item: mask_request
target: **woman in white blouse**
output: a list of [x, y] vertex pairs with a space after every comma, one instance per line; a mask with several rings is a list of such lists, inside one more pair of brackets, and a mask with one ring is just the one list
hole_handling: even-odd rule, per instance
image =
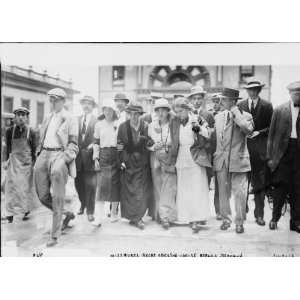
[[155, 201], [154, 210], [154, 216], [156, 220], [162, 224], [163, 228], [168, 229], [171, 223], [176, 220], [176, 206], [175, 202], [176, 194], [176, 177], [175, 168], [171, 169], [166, 166], [166, 160], [168, 159], [170, 144], [171, 146], [170, 120], [171, 116], [170, 114], [171, 108], [167, 100], [163, 98], [156, 100], [154, 108], [157, 117], [149, 124], [148, 131], [149, 137], [154, 141], [154, 145], [148, 149], [152, 152], [150, 158]]
[[97, 194], [96, 199], [98, 203], [98, 211], [96, 215], [94, 225], [100, 226], [105, 216], [105, 202], [111, 202], [111, 221], [114, 222], [118, 220], [118, 210], [120, 187], [120, 176], [119, 172], [120, 168], [117, 149], [117, 127], [115, 122], [117, 118], [114, 103], [107, 98], [103, 103], [103, 116], [98, 118], [101, 120], [96, 123], [94, 135], [96, 147], [95, 149], [94, 156], [96, 167], [100, 169], [98, 176], [97, 187]]

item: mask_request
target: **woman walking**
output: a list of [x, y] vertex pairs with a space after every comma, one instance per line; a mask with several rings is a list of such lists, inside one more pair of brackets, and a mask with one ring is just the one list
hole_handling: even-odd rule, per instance
[[118, 221], [118, 210], [120, 186], [120, 173], [119, 175], [120, 166], [118, 158], [117, 145], [117, 128], [115, 122], [117, 117], [114, 105], [109, 99], [103, 101], [103, 110], [104, 120], [102, 116], [100, 121], [96, 122], [94, 136], [95, 140], [94, 157], [96, 169], [100, 170], [98, 174], [97, 185], [97, 193], [96, 195], [97, 205], [95, 221], [92, 225], [100, 226], [105, 216], [105, 202], [110, 202], [112, 206], [111, 215], [111, 222], [115, 222]]
[[150, 159], [154, 193], [155, 200], [154, 205], [154, 215], [158, 222], [161, 222], [163, 228], [168, 229], [171, 223], [176, 220], [176, 206], [175, 202], [176, 194], [176, 172], [175, 167], [171, 168], [166, 165], [171, 145], [170, 122], [172, 117], [170, 114], [171, 108], [167, 99], [158, 99], [155, 103], [154, 110], [156, 114], [157, 118], [149, 124], [149, 137], [154, 141], [154, 145], [148, 149], [151, 151]]
[[202, 223], [207, 220], [209, 213], [209, 191], [206, 171], [206, 167], [211, 167], [209, 156], [207, 152], [208, 134], [207, 128], [203, 125], [199, 124], [197, 120], [194, 120], [190, 112], [191, 108], [186, 98], [178, 98], [175, 103], [177, 113], [177, 117], [172, 120], [171, 131], [172, 144], [171, 164], [176, 162], [177, 176], [177, 196], [176, 200], [177, 210], [177, 221], [182, 224], [186, 224], [190, 223], [192, 228], [193, 232], [198, 232]]
[[148, 128], [146, 123], [140, 120], [140, 117], [143, 113], [143, 109], [139, 104], [131, 103], [126, 110], [129, 119], [120, 125], [118, 132], [118, 141], [120, 153], [120, 159], [122, 171], [121, 174], [121, 216], [129, 220], [131, 225], [135, 225], [138, 229], [144, 229], [145, 224], [142, 219], [146, 212], [149, 205], [152, 201], [152, 184], [149, 160], [149, 151], [147, 147], [151, 146], [151, 141], [148, 136]]

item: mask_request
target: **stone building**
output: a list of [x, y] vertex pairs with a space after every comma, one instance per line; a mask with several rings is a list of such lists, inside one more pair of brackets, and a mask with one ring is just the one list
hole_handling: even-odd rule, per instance
[[209, 94], [220, 91], [223, 86], [239, 89], [243, 98], [246, 96], [245, 91], [243, 88], [247, 78], [255, 76], [266, 84], [262, 91], [261, 96], [270, 101], [270, 92], [272, 72], [272, 67], [267, 65], [257, 66], [200, 66], [194, 65], [192, 66], [99, 66], [98, 72], [99, 76], [99, 103], [100, 107], [104, 98], [110, 98], [120, 91], [125, 92], [133, 100], [140, 101], [147, 112], [151, 111], [153, 98], [158, 97], [166, 97], [171, 103], [176, 95], [187, 95], [190, 91], [191, 86], [200, 85], [208, 92], [208, 105], [210, 105]]
[[67, 94], [67, 98], [66, 107], [71, 110], [72, 110], [73, 95], [80, 92], [72, 88], [72, 82], [61, 79], [58, 76], [54, 77], [48, 75], [46, 71], [43, 73], [36, 72], [30, 67], [27, 69], [16, 66], [9, 66], [1, 65], [1, 104], [2, 112], [11, 113], [16, 107], [21, 106], [27, 107], [30, 111], [29, 125], [35, 128], [43, 121], [45, 115], [50, 112], [50, 104], [48, 101], [47, 93], [50, 89], [58, 87], [64, 89]]

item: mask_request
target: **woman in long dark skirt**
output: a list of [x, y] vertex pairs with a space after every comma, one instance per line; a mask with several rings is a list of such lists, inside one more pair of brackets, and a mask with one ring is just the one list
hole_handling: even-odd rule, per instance
[[144, 113], [142, 107], [138, 104], [131, 103], [127, 108], [128, 120], [120, 125], [118, 132], [118, 143], [120, 152], [121, 172], [121, 191], [120, 195], [121, 203], [121, 216], [131, 221], [130, 224], [135, 226], [140, 229], [144, 229], [144, 223], [142, 219], [146, 212], [149, 205], [153, 200], [153, 195], [149, 155], [148, 146], [151, 146], [152, 141], [148, 136], [148, 128], [146, 123], [140, 120], [140, 116]]

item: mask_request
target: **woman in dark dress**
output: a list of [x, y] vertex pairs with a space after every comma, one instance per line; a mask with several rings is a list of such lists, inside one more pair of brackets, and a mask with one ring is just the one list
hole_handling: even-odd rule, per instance
[[120, 125], [118, 132], [118, 147], [120, 151], [120, 159], [122, 171], [121, 174], [121, 191], [120, 195], [121, 201], [121, 216], [131, 221], [130, 224], [135, 226], [140, 229], [144, 229], [144, 223], [142, 219], [146, 212], [149, 205], [153, 200], [153, 195], [149, 156], [149, 152], [146, 147], [151, 146], [152, 142], [148, 135], [148, 125], [139, 118], [143, 113], [142, 107], [138, 104], [131, 103], [127, 108], [126, 112], [127, 112], [129, 119]]

